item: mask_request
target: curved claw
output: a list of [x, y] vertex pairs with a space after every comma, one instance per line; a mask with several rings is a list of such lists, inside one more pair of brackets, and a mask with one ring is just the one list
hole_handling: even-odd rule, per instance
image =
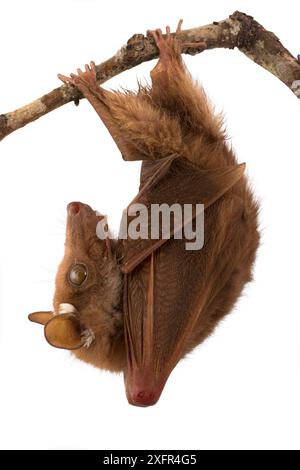
[[161, 29], [155, 29], [150, 32], [152, 35], [157, 45], [160, 41], [161, 40], [163, 40], [163, 37]]
[[164, 37], [161, 29], [159, 28], [158, 28], [154, 30], [147, 31], [147, 34], [152, 36], [157, 46], [160, 51], [161, 52], [169, 46], [171, 45], [170, 41], [175, 38], [177, 39], [177, 37], [181, 32], [181, 28], [183, 20], [181, 19], [180, 19], [177, 26], [176, 31], [173, 36], [171, 33], [171, 30], [169, 25], [166, 26], [166, 34], [167, 38]]
[[57, 76], [62, 82], [66, 84], [70, 84], [74, 85], [73, 80], [71, 76], [66, 76], [61, 74], [57, 74]]
[[95, 62], [91, 60], [90, 65], [86, 64], [85, 65], [85, 70], [83, 71], [79, 68], [77, 68], [77, 74], [71, 73], [70, 76], [67, 76], [60, 74], [57, 75], [59, 79], [65, 83], [70, 83], [74, 85], [76, 85], [78, 81], [78, 79], [84, 79], [86, 78], [90, 80], [93, 78], [97, 79], [96, 78], [96, 69]]
[[177, 26], [175, 34], [176, 36], [180, 34], [181, 32], [181, 28], [183, 21], [183, 19], [180, 19]]
[[[161, 53], [166, 49], [166, 42], [164, 36], [163, 38], [162, 30], [159, 28], [156, 29], [151, 31], [150, 32], [150, 33], [154, 39], [156, 45]], [[167, 33], [168, 38], [170, 34], [171, 33]]]
[[[177, 40], [182, 31], [182, 24], [184, 20], [180, 19], [175, 32], [173, 36], [169, 25], [166, 26], [166, 39], [163, 35], [162, 30], [158, 28], [154, 30], [148, 30], [147, 33], [148, 35], [152, 35], [159, 50], [162, 52], [166, 50], [166, 45], [171, 46], [172, 41], [175, 37]], [[207, 44], [203, 41], [193, 42], [186, 42], [180, 41], [181, 48], [191, 48], [195, 49], [199, 48], [203, 49], [203, 50], [207, 48]]]

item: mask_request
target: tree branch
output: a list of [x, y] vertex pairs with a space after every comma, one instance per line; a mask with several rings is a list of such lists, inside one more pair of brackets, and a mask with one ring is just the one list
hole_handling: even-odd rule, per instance
[[[249, 58], [270, 72], [282, 81], [300, 99], [300, 60], [292, 55], [272, 32], [267, 31], [252, 17], [237, 11], [224, 21], [214, 22], [209, 25], [182, 31], [181, 37], [183, 41], [192, 43], [197, 42], [206, 42], [207, 49], [220, 48], [227, 48], [232, 49], [236, 47]], [[68, 102], [74, 101], [76, 105], [83, 96], [77, 89], [70, 85], [63, 85], [29, 104], [12, 112], [0, 115], [0, 140], [20, 128]], [[139, 34], [135, 34], [128, 41], [114, 56], [96, 67], [98, 80], [100, 84], [115, 76], [144, 62], [158, 57], [158, 51], [152, 38]], [[183, 53], [194, 55], [202, 51], [202, 48], [184, 48]]]

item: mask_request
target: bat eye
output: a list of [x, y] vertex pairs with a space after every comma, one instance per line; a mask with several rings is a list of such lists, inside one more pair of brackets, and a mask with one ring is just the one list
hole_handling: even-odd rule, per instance
[[83, 284], [87, 277], [87, 269], [85, 265], [81, 264], [76, 264], [78, 265], [73, 266], [69, 273], [69, 277], [70, 283], [76, 286], [80, 286]]

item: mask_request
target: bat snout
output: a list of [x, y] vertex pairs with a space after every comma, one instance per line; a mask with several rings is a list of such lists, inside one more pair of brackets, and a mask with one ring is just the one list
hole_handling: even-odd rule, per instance
[[75, 220], [73, 216], [80, 215], [89, 219], [89, 220], [96, 221], [102, 220], [106, 217], [97, 211], [94, 211], [89, 205], [82, 203], [78, 201], [72, 201], [74, 202], [70, 202], [67, 206], [67, 213], [71, 220]]
[[76, 201], [77, 202], [72, 202], [68, 204], [67, 209], [67, 211], [69, 215], [75, 215], [80, 212], [81, 205], [82, 205], [81, 203]]

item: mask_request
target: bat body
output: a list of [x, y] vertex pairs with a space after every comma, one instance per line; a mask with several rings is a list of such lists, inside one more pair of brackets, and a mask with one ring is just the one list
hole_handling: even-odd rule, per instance
[[[151, 73], [152, 87], [139, 87], [138, 93], [105, 91], [97, 84], [94, 64], [70, 77], [59, 76], [62, 80], [78, 87], [94, 108], [110, 132], [125, 160], [142, 160], [140, 191], [132, 203], [141, 205], [147, 209], [162, 204], [183, 206], [201, 203], [204, 208], [204, 244], [201, 250], [186, 250], [186, 237], [177, 238], [177, 234], [186, 228], [186, 220], [171, 226], [169, 238], [163, 238], [161, 230], [157, 238], [132, 238], [113, 240], [108, 233], [102, 240], [97, 234], [97, 227], [106, 223], [104, 218], [85, 204], [75, 202], [68, 205], [68, 214], [65, 255], [57, 273], [53, 312], [38, 312], [31, 314], [30, 319], [45, 325], [45, 336], [53, 346], [71, 349], [77, 357], [98, 367], [114, 371], [124, 371], [127, 399], [132, 405], [149, 406], [157, 402], [168, 377], [178, 361], [211, 334], [217, 324], [232, 308], [246, 283], [251, 280], [251, 272], [259, 240], [257, 225], [258, 206], [244, 176], [244, 165], [238, 165], [234, 154], [227, 144], [221, 118], [215, 115], [201, 87], [193, 82], [181, 59], [180, 22], [175, 35], [171, 35], [168, 27], [166, 37], [157, 29], [152, 35], [160, 51], [159, 61]], [[197, 214], [192, 210], [189, 222], [195, 222]], [[150, 232], [151, 224], [149, 220], [145, 223]], [[132, 222], [129, 215], [127, 226]]]

